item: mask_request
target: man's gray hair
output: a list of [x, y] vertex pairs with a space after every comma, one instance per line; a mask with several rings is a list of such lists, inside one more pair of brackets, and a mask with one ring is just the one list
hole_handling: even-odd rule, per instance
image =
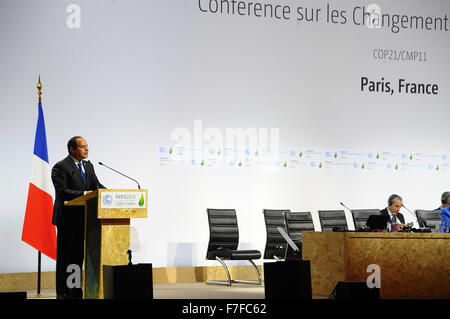
[[388, 201], [388, 206], [391, 206], [394, 202], [397, 199], [401, 201], [403, 201], [403, 200], [400, 196], [396, 194], [393, 194], [389, 196]]
[[444, 192], [441, 197], [441, 203], [444, 205], [450, 202], [450, 192]]

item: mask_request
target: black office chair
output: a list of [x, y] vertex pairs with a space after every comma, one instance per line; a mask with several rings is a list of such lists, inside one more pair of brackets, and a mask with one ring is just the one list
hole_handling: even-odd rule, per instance
[[[304, 231], [314, 231], [314, 226], [311, 213], [309, 212], [285, 212], [285, 218], [287, 233], [292, 240], [299, 249], [300, 251], [299, 253], [301, 257], [302, 243], [302, 236]], [[286, 250], [289, 251], [289, 248]]]
[[381, 215], [381, 213], [379, 209], [356, 209], [351, 211], [354, 223], [355, 230], [357, 231], [366, 228], [366, 223], [370, 215]]
[[348, 229], [347, 223], [344, 210], [319, 210], [318, 213], [322, 231], [324, 232], [337, 231], [347, 231]]
[[[439, 225], [441, 221], [440, 210], [423, 210], [419, 209], [415, 211], [418, 222], [421, 227], [424, 226], [432, 231], [434, 231], [436, 227], [436, 225]], [[425, 221], [425, 225], [421, 225], [424, 223]]]
[[[208, 284], [219, 284], [231, 286], [231, 284], [236, 282], [261, 285], [261, 279], [260, 272], [252, 260], [261, 258], [261, 252], [257, 250], [238, 250], [239, 238], [239, 233], [235, 209], [207, 209], [210, 235], [207, 251], [206, 260], [218, 260], [226, 271], [228, 280], [215, 280], [207, 281]], [[256, 281], [236, 280], [232, 280], [227, 266], [223, 260], [248, 260], [257, 274], [258, 279]]]
[[287, 243], [278, 230], [277, 227], [282, 227], [285, 231], [286, 229], [284, 213], [286, 212], [290, 212], [290, 210], [276, 210], [264, 209], [263, 212], [265, 222], [267, 238], [264, 253], [264, 259], [275, 259], [279, 261], [285, 258], [286, 247]]

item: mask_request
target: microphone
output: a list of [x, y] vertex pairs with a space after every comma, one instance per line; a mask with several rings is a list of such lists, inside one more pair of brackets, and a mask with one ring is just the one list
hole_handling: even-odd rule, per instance
[[340, 205], [341, 205], [349, 211], [352, 212], [352, 210], [350, 209], [345, 205], [341, 202], [340, 201]]
[[419, 226], [419, 227], [424, 228], [426, 227], [426, 222], [421, 218], [417, 215], [417, 216], [410, 211], [407, 207], [402, 204], [402, 207], [406, 209], [410, 214], [416, 218], [417, 218], [417, 219]]
[[[355, 222], [354, 221], [355, 231], [358, 232], [364, 232], [368, 230], [367, 225], [364, 225], [364, 226], [357, 229], [356, 226]], [[341, 205], [345, 208], [353, 215], [353, 213], [351, 209], [346, 206], [346, 205], [342, 203], [344, 202], [340, 202], [340, 206]]]
[[134, 179], [114, 169], [106, 165], [101, 162], [98, 162], [98, 164], [104, 166], [109, 169], [129, 179], [133, 181], [138, 185], [138, 189], [142, 189], [141, 188], [139, 184], [138, 181], [137, 181]]

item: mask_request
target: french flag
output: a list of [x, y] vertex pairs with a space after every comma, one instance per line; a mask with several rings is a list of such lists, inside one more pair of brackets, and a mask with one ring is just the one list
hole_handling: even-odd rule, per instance
[[32, 174], [29, 186], [27, 202], [25, 215], [22, 234], [22, 240], [50, 258], [56, 260], [56, 227], [52, 224], [53, 202], [53, 188], [51, 180], [51, 173], [48, 156], [46, 134], [43, 110], [40, 101], [38, 107], [38, 118], [32, 162]]

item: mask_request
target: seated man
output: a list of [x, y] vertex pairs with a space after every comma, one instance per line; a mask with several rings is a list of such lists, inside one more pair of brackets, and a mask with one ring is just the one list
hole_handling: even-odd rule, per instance
[[441, 201], [442, 205], [441, 206], [440, 217], [441, 215], [441, 227], [440, 231], [443, 232], [447, 232], [450, 227], [450, 192], [445, 192], [442, 194]]
[[388, 199], [388, 205], [385, 209], [381, 210], [381, 214], [384, 215], [389, 216], [388, 224], [392, 225], [391, 226], [391, 231], [398, 230], [399, 230], [406, 226], [404, 216], [399, 212], [401, 207], [402, 207], [402, 199], [399, 195], [393, 194]]
[[441, 206], [437, 209], [439, 210], [443, 209], [449, 206], [450, 206], [450, 192], [444, 192], [441, 196]]

